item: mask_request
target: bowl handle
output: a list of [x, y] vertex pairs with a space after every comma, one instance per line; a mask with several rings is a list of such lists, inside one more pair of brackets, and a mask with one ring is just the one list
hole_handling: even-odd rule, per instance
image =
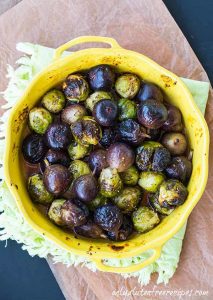
[[111, 45], [112, 48], [121, 48], [120, 46], [115, 39], [107, 37], [95, 36], [83, 36], [76, 38], [62, 45], [55, 50], [54, 58], [52, 59], [56, 60], [59, 59], [64, 51], [75, 45], [83, 43], [96, 42], [105, 43]]
[[105, 265], [103, 262], [103, 259], [96, 259], [98, 258], [92, 259], [96, 264], [97, 269], [101, 270], [99, 271], [118, 273], [129, 273], [138, 271], [156, 261], [160, 256], [162, 247], [158, 247], [158, 248], [153, 249], [153, 254], [147, 259], [142, 262], [137, 264], [133, 264], [129, 266], [123, 267], [117, 267]]

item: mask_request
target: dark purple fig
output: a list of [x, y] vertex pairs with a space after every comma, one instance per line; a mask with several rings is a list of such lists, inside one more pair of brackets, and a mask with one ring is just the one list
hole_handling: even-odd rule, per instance
[[70, 128], [68, 124], [62, 123], [54, 123], [52, 124], [51, 124], [45, 134], [45, 141], [48, 146], [49, 147], [53, 149], [66, 149], [72, 140], [72, 136]]
[[98, 149], [90, 153], [88, 160], [88, 163], [90, 168], [93, 172], [93, 174], [98, 175], [100, 174], [101, 170], [108, 167], [108, 165], [106, 157], [106, 150], [100, 149]]
[[76, 227], [74, 227], [74, 232], [77, 234], [85, 237], [98, 239], [99, 238], [106, 238], [106, 234], [104, 233], [103, 229], [93, 222], [91, 221], [93, 220], [88, 220], [87, 223], [84, 224]]
[[98, 193], [98, 185], [97, 181], [93, 175], [91, 174], [87, 174], [79, 177], [74, 181], [73, 186], [74, 191], [77, 198], [78, 197], [80, 199], [85, 202], [88, 202], [94, 199]]
[[71, 182], [71, 175], [68, 169], [62, 165], [56, 164], [55, 164], [47, 167], [44, 173], [43, 178], [44, 184], [47, 190], [51, 193], [57, 196], [63, 194], [68, 188]]
[[171, 162], [167, 167], [165, 170], [165, 173], [168, 178], [180, 180], [181, 182], [186, 183], [189, 179], [191, 175], [192, 169], [192, 164], [186, 157], [182, 156], [178, 157], [174, 157]]
[[117, 241], [123, 241], [127, 240], [130, 235], [132, 234], [133, 230], [133, 225], [131, 220], [129, 216], [124, 215], [123, 218], [123, 222], [121, 226], [117, 232], [107, 232], [107, 235], [110, 240]]
[[107, 91], [111, 90], [114, 84], [115, 80], [115, 75], [114, 71], [111, 66], [102, 64], [104, 65], [99, 65], [94, 67], [89, 70], [88, 75], [89, 82], [91, 89], [96, 90], [103, 90]]
[[166, 105], [168, 113], [168, 117], [166, 121], [164, 123], [162, 127], [163, 130], [166, 131], [178, 132], [182, 131], [183, 128], [182, 117], [180, 110], [176, 107], [171, 105]]
[[154, 153], [152, 161], [152, 170], [158, 172], [160, 172], [164, 170], [168, 165], [171, 161], [171, 157], [170, 153], [166, 148], [162, 147], [163, 148], [157, 148]]
[[49, 164], [60, 164], [66, 167], [69, 167], [71, 161], [69, 155], [66, 151], [62, 150], [59, 150], [49, 149], [46, 154], [44, 158], [45, 159], [47, 160]]
[[69, 227], [73, 227], [82, 225], [86, 223], [88, 219], [88, 212], [80, 206], [72, 201], [73, 200], [68, 200], [62, 205], [61, 210], [61, 218], [65, 225]]
[[119, 172], [123, 172], [133, 165], [135, 159], [135, 155], [133, 150], [132, 149], [129, 145], [122, 143], [118, 142], [116, 143], [111, 145], [108, 150], [107, 153], [107, 161], [109, 165], [112, 169], [116, 168], [118, 171]]
[[93, 111], [93, 116], [97, 122], [101, 125], [105, 127], [114, 126], [118, 113], [118, 109], [117, 105], [114, 101], [106, 99], [102, 99], [95, 104]]
[[149, 137], [147, 139], [154, 141], [156, 141], [160, 139], [161, 135], [162, 134], [160, 129], [153, 129], [147, 128], [147, 131], [146, 132]]
[[170, 152], [173, 155], [183, 155], [187, 148], [187, 142], [185, 136], [181, 133], [171, 132], [163, 135], [161, 142]]
[[25, 137], [25, 138], [22, 145], [22, 152], [25, 160], [30, 163], [35, 164], [39, 163], [43, 158], [47, 150], [42, 136], [38, 134], [34, 133], [33, 133]]
[[137, 115], [139, 123], [148, 128], [155, 129], [157, 129], [161, 127], [167, 119], [168, 115], [166, 107], [160, 102], [156, 100], [152, 99], [144, 101], [140, 104], [137, 113]]
[[116, 138], [116, 133], [114, 129], [112, 128], [103, 128], [102, 131], [102, 137], [100, 141], [99, 140], [100, 145], [104, 147], [104, 148], [108, 148], [111, 144], [115, 142]]
[[150, 83], [143, 83], [136, 97], [137, 100], [141, 102], [145, 101], [149, 99], [153, 99], [158, 101], [163, 102], [163, 94], [160, 88], [154, 84]]
[[110, 204], [106, 204], [97, 208], [96, 209], [94, 212], [94, 222], [102, 228], [107, 231], [110, 231], [117, 232], [121, 226], [123, 221], [123, 215], [118, 207], [115, 205]]

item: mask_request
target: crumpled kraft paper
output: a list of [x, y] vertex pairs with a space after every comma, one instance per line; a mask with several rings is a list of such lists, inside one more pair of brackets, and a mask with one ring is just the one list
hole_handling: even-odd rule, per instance
[[[56, 47], [73, 38], [82, 35], [98, 35], [114, 37], [122, 47], [136, 51], [147, 55], [166, 68], [183, 77], [207, 81], [208, 77], [187, 41], [161, 0], [98, 0], [94, 1], [76, 0], [24, 0], [0, 17], [0, 68], [1, 72], [0, 91], [6, 88], [6, 63], [13, 64], [19, 55], [15, 48], [16, 43], [22, 41], [37, 43], [52, 47]], [[179, 266], [175, 274], [167, 286], [161, 285], [155, 286], [155, 279], [147, 287], [142, 287], [137, 283], [137, 279], [124, 279], [120, 275], [98, 272], [94, 273], [83, 267], [72, 267], [68, 268], [60, 264], [53, 265], [50, 258], [49, 264], [66, 298], [70, 300], [83, 299], [100, 300], [117, 299], [164, 299], [178, 299], [177, 294], [161, 294], [157, 291], [176, 291], [183, 294], [192, 293], [191, 300], [195, 297], [193, 293], [197, 293], [196, 299], [213, 299], [213, 257], [212, 253], [213, 245], [212, 232], [213, 228], [212, 224], [213, 164], [213, 159], [210, 164], [208, 185], [202, 198], [191, 214], [188, 224]], [[212, 138], [213, 136], [213, 94], [211, 90], [207, 107], [206, 116]], [[202, 297], [200, 293], [208, 291], [208, 295]], [[210, 145], [210, 158], [213, 157], [213, 151]], [[142, 294], [146, 292], [151, 290], [151, 294]], [[125, 296], [127, 290], [131, 295]]]

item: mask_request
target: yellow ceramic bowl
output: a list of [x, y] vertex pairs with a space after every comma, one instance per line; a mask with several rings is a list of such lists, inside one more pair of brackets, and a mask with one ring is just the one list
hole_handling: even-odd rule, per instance
[[[118, 272], [129, 272], [136, 271], [153, 262], [160, 256], [162, 246], [181, 228], [186, 221], [190, 213], [201, 197], [206, 185], [208, 173], [208, 159], [209, 137], [207, 125], [202, 115], [194, 102], [190, 93], [180, 78], [173, 74], [145, 56], [138, 53], [121, 48], [114, 39], [104, 37], [88, 36], [75, 39], [58, 48], [55, 53], [54, 61], [43, 71], [35, 77], [21, 98], [12, 110], [7, 128], [6, 143], [6, 149], [4, 161], [5, 178], [9, 189], [16, 200], [19, 208], [25, 218], [36, 231], [61, 247], [71, 252], [87, 257], [96, 263], [98, 269], [105, 271]], [[155, 83], [164, 91], [170, 102], [179, 108], [182, 112], [193, 155], [193, 172], [188, 187], [189, 194], [186, 202], [175, 210], [155, 228], [147, 233], [138, 235], [130, 240], [116, 243], [100, 240], [92, 240], [81, 238], [76, 239], [73, 235], [65, 232], [50, 222], [37, 208], [31, 200], [27, 191], [25, 178], [23, 172], [21, 148], [24, 131], [27, 125], [29, 111], [39, 102], [42, 95], [65, 78], [69, 74], [90, 68], [99, 64], [109, 64], [124, 72], [132, 72], [138, 74], [141, 78]], [[149, 249], [153, 250], [152, 256], [144, 262], [121, 268], [105, 266], [103, 262], [103, 258], [125, 258], [137, 255]], [[65, 57], [61, 57], [62, 52], [75, 45], [86, 42], [100, 42], [109, 44], [112, 48], [91, 48], [75, 52]]]

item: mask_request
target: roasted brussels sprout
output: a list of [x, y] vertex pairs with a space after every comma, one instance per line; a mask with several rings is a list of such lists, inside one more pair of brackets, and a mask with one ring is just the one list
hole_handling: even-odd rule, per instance
[[43, 138], [41, 135], [34, 133], [33, 133], [25, 137], [25, 138], [22, 144], [22, 152], [25, 160], [30, 163], [35, 164], [39, 163], [43, 158], [47, 149], [46, 148]]
[[143, 206], [144, 207], [140, 207], [135, 211], [133, 212], [132, 217], [133, 224], [136, 231], [140, 233], [144, 233], [149, 231], [155, 227], [160, 221], [160, 220], [157, 213], [156, 213], [151, 209], [147, 207]]
[[46, 154], [44, 158], [45, 161], [46, 159], [49, 164], [60, 164], [66, 167], [69, 167], [70, 163], [70, 158], [67, 152], [63, 150], [59, 150], [49, 149]]
[[165, 178], [163, 174], [158, 172], [148, 171], [144, 172], [141, 172], [139, 181], [138, 182], [139, 185], [145, 190], [152, 193], [156, 192], [159, 186], [163, 181]]
[[112, 231], [117, 232], [121, 226], [123, 221], [123, 216], [120, 210], [117, 206], [110, 204], [106, 204], [106, 205], [96, 208], [96, 210], [94, 212], [94, 222], [102, 228], [107, 231]]
[[81, 200], [85, 202], [88, 202], [92, 200], [97, 196], [98, 192], [98, 184], [96, 178], [91, 174], [85, 174], [87, 175], [82, 175], [75, 180], [73, 184], [73, 188], [76, 196]]
[[129, 145], [122, 143], [118, 142], [113, 144], [112, 144], [109, 148], [107, 152], [106, 158], [109, 165], [112, 169], [116, 168], [118, 171], [119, 172], [123, 172], [128, 169], [131, 165], [133, 165], [135, 157], [134, 151], [132, 149]]
[[68, 147], [68, 152], [71, 159], [74, 160], [83, 158], [87, 155], [88, 155], [91, 149], [91, 147], [89, 146], [85, 146], [75, 141], [71, 143]]
[[87, 205], [89, 209], [89, 210], [94, 211], [97, 207], [102, 206], [109, 203], [109, 199], [105, 197], [100, 194], [98, 194], [93, 200], [87, 203]]
[[116, 117], [117, 119], [118, 109], [117, 104], [113, 101], [112, 100], [102, 99], [95, 104], [93, 111], [93, 116], [98, 123], [99, 124], [105, 127], [115, 126], [113, 125], [115, 125]]
[[142, 193], [140, 188], [138, 187], [127, 187], [123, 189], [121, 193], [114, 198], [112, 200], [114, 204], [120, 208], [123, 213], [129, 213], [133, 212], [136, 208], [138, 204], [141, 199]]
[[145, 83], [143, 84], [142, 84], [140, 89], [136, 97], [137, 100], [141, 102], [145, 101], [149, 99], [153, 99], [158, 101], [163, 102], [163, 94], [160, 88], [154, 84], [152, 83]]
[[44, 134], [49, 126], [52, 122], [53, 120], [52, 116], [50, 112], [44, 108], [40, 107], [36, 107], [31, 110], [30, 109], [29, 118], [29, 127], [34, 131], [39, 134]]
[[192, 169], [192, 164], [186, 157], [182, 156], [178, 157], [174, 157], [171, 162], [167, 167], [165, 170], [165, 172], [166, 176], [172, 179], [175, 179], [179, 180], [184, 183], [188, 183], [187, 182], [191, 175]]
[[159, 203], [158, 199], [159, 195], [159, 192], [156, 192], [154, 195], [153, 193], [148, 195], [148, 203], [151, 208], [152, 208], [157, 212], [163, 215], [169, 215], [174, 211], [174, 207], [169, 205], [166, 206], [168, 207], [162, 207]]
[[49, 111], [52, 113], [58, 113], [64, 108], [65, 104], [65, 99], [64, 94], [60, 91], [56, 89], [52, 89], [44, 95], [41, 102], [44, 107]]
[[63, 194], [68, 188], [71, 182], [72, 177], [68, 169], [62, 165], [56, 164], [46, 167], [43, 178], [44, 184], [47, 190], [51, 193], [57, 196], [58, 195]]
[[121, 140], [125, 142], [127, 142], [133, 145], [138, 145], [142, 143], [146, 137], [150, 137], [146, 134], [146, 132], [145, 128], [132, 119], [127, 119], [129, 120], [125, 120], [118, 124], [117, 129], [117, 137]]
[[91, 89], [95, 90], [102, 90], [109, 91], [111, 90], [115, 80], [115, 75], [114, 71], [111, 66], [102, 64], [104, 65], [99, 65], [94, 67], [90, 69], [88, 74], [89, 82]]
[[170, 152], [173, 155], [181, 155], [186, 151], [187, 147], [187, 142], [185, 137], [182, 133], [178, 133], [172, 132], [171, 133], [167, 133], [163, 135], [161, 142]]
[[36, 174], [31, 176], [28, 178], [28, 191], [32, 200], [41, 204], [45, 205], [50, 204], [53, 200], [53, 195], [47, 191], [45, 187], [43, 182], [42, 177], [40, 174]]
[[69, 170], [73, 178], [73, 179], [77, 179], [79, 177], [83, 175], [90, 174], [91, 172], [91, 171], [87, 163], [83, 161], [79, 160], [75, 160], [73, 161], [72, 161], [70, 165]]
[[86, 99], [85, 104], [86, 108], [92, 112], [94, 107], [96, 103], [103, 99], [108, 99], [112, 100], [112, 95], [110, 93], [103, 91], [97, 91], [93, 93]]
[[120, 177], [121, 177], [123, 183], [130, 186], [135, 186], [137, 184], [139, 177], [139, 173], [136, 167], [134, 166], [132, 166], [126, 170], [125, 171], [120, 173]]
[[115, 83], [115, 87], [116, 91], [121, 97], [129, 99], [133, 99], [138, 92], [140, 87], [140, 81], [138, 77], [134, 74], [130, 73], [128, 74], [124, 74], [118, 77], [118, 78]]
[[87, 223], [84, 224], [76, 227], [74, 227], [74, 232], [77, 234], [85, 237], [98, 239], [99, 238], [106, 238], [106, 234], [104, 232], [102, 228], [93, 222], [91, 221], [93, 220], [88, 220]]
[[57, 199], [52, 202], [50, 207], [48, 211], [48, 217], [49, 217], [51, 221], [60, 226], [66, 225], [64, 223], [64, 222], [61, 217], [61, 209], [62, 205], [67, 201], [64, 199]]
[[107, 236], [110, 240], [117, 241], [123, 241], [127, 240], [130, 235], [132, 234], [133, 230], [133, 225], [131, 220], [129, 216], [124, 215], [123, 218], [123, 222], [121, 226], [117, 232], [107, 232]]
[[114, 197], [121, 192], [122, 188], [122, 182], [119, 175], [117, 170], [116, 169], [106, 168], [102, 170], [99, 178], [100, 190], [101, 195], [106, 197], [110, 198]]
[[88, 165], [89, 163], [90, 168], [93, 172], [93, 174], [98, 175], [100, 174], [101, 170], [108, 167], [108, 163], [106, 157], [106, 150], [101, 149], [97, 149], [90, 153], [88, 160]]
[[45, 134], [45, 141], [48, 146], [53, 149], [66, 149], [70, 143], [72, 139], [72, 137], [70, 129], [68, 125], [69, 124], [61, 123], [55, 123], [51, 124]]
[[68, 75], [62, 86], [63, 90], [64, 93], [67, 99], [71, 101], [78, 102], [86, 100], [88, 96], [89, 92], [89, 87], [87, 82], [83, 77], [82, 75], [76, 74], [72, 74]]
[[110, 128], [104, 128], [102, 131], [102, 137], [100, 141], [99, 140], [100, 145], [104, 147], [104, 148], [108, 148], [111, 144], [115, 142], [116, 138], [116, 133], [114, 129]]
[[153, 99], [149, 99], [149, 100], [144, 101], [140, 104], [138, 109], [137, 112], [137, 116], [139, 123], [148, 128], [155, 129], [157, 129], [161, 127], [167, 119], [168, 115], [166, 107], [162, 103], [158, 101]]
[[78, 142], [83, 145], [97, 145], [102, 136], [102, 132], [100, 127], [94, 119], [90, 117], [83, 117], [83, 118], [77, 121], [71, 125], [71, 130], [73, 135], [77, 142]]
[[170, 105], [167, 104], [168, 117], [166, 121], [164, 123], [162, 127], [163, 130], [166, 131], [178, 132], [182, 131], [183, 127], [182, 118], [180, 110], [177, 107]]
[[81, 203], [79, 202], [81, 201], [76, 202], [72, 200], [68, 200], [62, 205], [61, 210], [61, 217], [66, 226], [71, 227], [79, 226], [84, 224], [87, 222], [89, 214], [89, 212], [86, 206]]
[[188, 195], [188, 193], [187, 188], [179, 181], [174, 179], [170, 179], [168, 180], [163, 182], [160, 186], [159, 191], [159, 195], [158, 199], [159, 203], [162, 207], [166, 207], [169, 205], [173, 206], [178, 206], [184, 203]]
[[79, 104], [73, 104], [68, 106], [62, 111], [61, 116], [61, 118], [62, 122], [67, 123], [69, 125], [73, 124], [75, 122], [83, 117], [87, 115], [87, 111], [86, 111], [85, 107]]
[[136, 106], [135, 102], [131, 101], [132, 100], [121, 98], [118, 102], [119, 116], [119, 120], [122, 121], [128, 119], [132, 119], [136, 118]]
[[138, 147], [136, 151], [137, 155], [136, 156], [136, 164], [140, 171], [151, 171], [161, 172], [167, 167], [171, 160], [170, 152], [159, 143], [153, 141], [143, 142], [142, 146]]

